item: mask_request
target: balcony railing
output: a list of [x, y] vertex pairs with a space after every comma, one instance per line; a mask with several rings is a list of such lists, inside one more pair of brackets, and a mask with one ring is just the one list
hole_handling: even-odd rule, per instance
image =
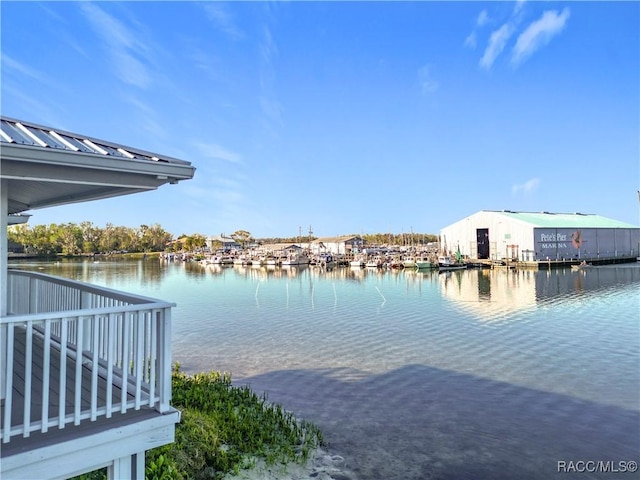
[[0, 369], [3, 395], [1, 433], [3, 444], [19, 434], [27, 438], [31, 432], [46, 432], [50, 429], [63, 429], [67, 425], [90, 421], [148, 407], [163, 413], [170, 410], [171, 384], [170, 334], [171, 330], [171, 303], [161, 301], [33, 272], [10, 270], [8, 274], [7, 297], [7, 316], [0, 319], [2, 361]]

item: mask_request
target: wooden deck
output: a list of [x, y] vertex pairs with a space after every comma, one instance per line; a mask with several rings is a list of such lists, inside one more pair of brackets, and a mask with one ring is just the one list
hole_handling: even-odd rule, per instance
[[[60, 382], [61, 373], [60, 368], [61, 364], [60, 351], [54, 345], [50, 350], [50, 367], [49, 378], [48, 407], [47, 418], [58, 417], [60, 412], [60, 397], [67, 399], [64, 409], [64, 415], [74, 415], [74, 393], [76, 364], [75, 351], [71, 351], [72, 355], [67, 355], [64, 382]], [[26, 386], [26, 367], [25, 363], [26, 337], [25, 328], [17, 328], [14, 341], [14, 362], [13, 393], [14, 403], [12, 407], [11, 420], [12, 425], [21, 423], [24, 415], [24, 394]], [[31, 422], [42, 422], [42, 402], [44, 395], [42, 389], [43, 382], [44, 360], [43, 356], [44, 346], [41, 336], [34, 334], [33, 339], [33, 361], [31, 366], [33, 379], [31, 383], [32, 399], [30, 407]], [[82, 375], [81, 383], [83, 387], [80, 396], [82, 411], [91, 408], [91, 392], [90, 388], [93, 371], [87, 366], [83, 365], [81, 369]], [[98, 372], [98, 383], [97, 400], [99, 405], [106, 405], [107, 388], [106, 377]], [[118, 383], [114, 383], [111, 390], [112, 402], [116, 403], [120, 401], [121, 391]], [[60, 383], [65, 385], [65, 395], [60, 395]], [[129, 394], [128, 399], [134, 398]]]
[[34, 450], [53, 446], [60, 443], [67, 442], [102, 433], [115, 428], [120, 429], [127, 426], [136, 424], [162, 416], [163, 415], [148, 407], [144, 407], [139, 410], [116, 415], [110, 418], [101, 417], [93, 422], [84, 422], [77, 426], [72, 425], [62, 429], [50, 429], [47, 433], [34, 432], [28, 437], [15, 437], [8, 443], [0, 445], [0, 457], [3, 461], [12, 456], [29, 452]]
[[[62, 364], [60, 350], [53, 345], [50, 350], [49, 383], [44, 381], [44, 344], [42, 335], [33, 334], [33, 356], [31, 366], [32, 379], [31, 384], [31, 404], [26, 406], [24, 392], [27, 387], [25, 358], [26, 344], [26, 332], [24, 328], [16, 328], [14, 337], [13, 398], [10, 415], [12, 426], [24, 423], [26, 411], [27, 423], [39, 424], [41, 428], [25, 437], [21, 435], [11, 437], [10, 442], [2, 444], [0, 453], [2, 458], [36, 448], [56, 443], [62, 440], [95, 433], [118, 426], [134, 423], [146, 419], [162, 415], [152, 408], [128, 409], [125, 414], [118, 413], [108, 418], [106, 412], [93, 421], [89, 418], [75, 424], [68, 424], [59, 428], [59, 422], [51, 426], [51, 423], [60, 417], [60, 412], [65, 418], [73, 417], [77, 407], [74, 389], [76, 384], [76, 364], [75, 351], [71, 350], [67, 357], [63, 381], [60, 369]], [[112, 385], [108, 389], [106, 376], [98, 370], [98, 384], [97, 395], [93, 398], [90, 386], [92, 382], [93, 371], [90, 362], [80, 368], [81, 376], [80, 409], [85, 412], [90, 410], [92, 402], [97, 402], [98, 410], [107, 404], [107, 391], [111, 391], [111, 401], [114, 405], [120, 402], [122, 393], [121, 380], [115, 376]], [[43, 411], [43, 402], [47, 397], [41, 388], [46, 382], [49, 386], [47, 408]], [[1, 422], [4, 422], [5, 406], [3, 399]], [[65, 386], [65, 395], [60, 395], [60, 384]], [[50, 419], [47, 426], [43, 426], [43, 412], [45, 419]], [[133, 396], [127, 393], [127, 401], [133, 401]], [[61, 407], [60, 398], [65, 399], [65, 404]]]
[[174, 442], [176, 423], [180, 422], [180, 412], [171, 406], [171, 303], [35, 272], [9, 270], [7, 277], [7, 315], [0, 317], [1, 385], [4, 397], [0, 406], [0, 477], [27, 479], [55, 478], [61, 480], [108, 466], [109, 479], [134, 478], [144, 480], [144, 451]]

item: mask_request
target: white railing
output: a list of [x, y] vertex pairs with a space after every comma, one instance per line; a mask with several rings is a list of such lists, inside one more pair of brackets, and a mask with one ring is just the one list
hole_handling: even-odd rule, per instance
[[62, 428], [71, 423], [75, 425], [148, 406], [162, 412], [168, 411], [171, 394], [171, 359], [170, 354], [171, 308], [174, 304], [38, 273], [10, 270], [8, 275], [7, 316], [0, 318], [3, 354], [2, 373], [4, 400], [2, 407], [2, 441], [7, 444], [14, 435], [26, 436], [35, 431], [47, 432], [50, 428]]

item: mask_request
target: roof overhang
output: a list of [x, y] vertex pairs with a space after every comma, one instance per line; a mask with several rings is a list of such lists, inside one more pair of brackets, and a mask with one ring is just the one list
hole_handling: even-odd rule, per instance
[[20, 224], [27, 223], [31, 215], [23, 214], [18, 214], [16, 215], [8, 215], [7, 218], [7, 225], [15, 225]]
[[[34, 209], [112, 197], [152, 190], [164, 184], [173, 184], [193, 177], [195, 170], [190, 163], [137, 150], [93, 139], [92, 146], [98, 145], [99, 151], [115, 151], [119, 148], [128, 155], [114, 155], [60, 147], [56, 148], [49, 144], [44, 145], [10, 142], [4, 137], [0, 147], [0, 177], [3, 181], [3, 188], [8, 188], [8, 214], [15, 214]], [[44, 127], [29, 125], [30, 129], [46, 140], [53, 131]], [[62, 132], [68, 138], [79, 139], [84, 137]], [[11, 125], [9, 120], [3, 118], [3, 128]], [[100, 149], [100, 145], [105, 145], [104, 149]]]

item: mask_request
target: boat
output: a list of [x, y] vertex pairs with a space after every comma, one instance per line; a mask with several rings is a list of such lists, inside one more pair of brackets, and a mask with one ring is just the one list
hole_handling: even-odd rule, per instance
[[326, 254], [321, 254], [317, 256], [314, 260], [315, 264], [320, 266], [321, 267], [332, 267], [334, 264], [334, 258], [331, 254], [325, 253]]
[[365, 256], [361, 254], [354, 256], [354, 258], [349, 262], [349, 266], [353, 268], [361, 268], [365, 266], [366, 262], [366, 256]]
[[466, 263], [463, 263], [457, 260], [447, 256], [438, 256], [438, 267], [439, 271], [446, 271], [466, 269], [467, 267]]
[[588, 269], [593, 267], [593, 265], [589, 264], [584, 261], [577, 265], [571, 265], [571, 270], [575, 270], [576, 271]]
[[234, 264], [234, 260], [233, 257], [229, 256], [215, 256], [210, 259], [210, 263], [217, 265], [229, 266]]
[[303, 252], [298, 253], [292, 253], [282, 260], [281, 265], [285, 266], [309, 265], [310, 261], [309, 257]]
[[266, 257], [265, 262], [264, 264], [268, 266], [281, 266], [282, 262], [285, 257], [284, 256], [274, 255], [269, 255], [267, 256]]
[[254, 256], [250, 257], [250, 265], [253, 267], [259, 267], [267, 264], [266, 263], [267, 257], [263, 255], [261, 256]]
[[419, 270], [434, 269], [438, 268], [438, 263], [435, 262], [428, 258], [417, 258], [415, 261], [415, 267]]
[[233, 264], [237, 266], [244, 266], [251, 265], [252, 261], [251, 261], [250, 257], [249, 257], [245, 255], [239, 255], [233, 259]]
[[404, 265], [402, 261], [399, 257], [399, 256], [396, 255], [392, 257], [388, 263], [389, 266], [393, 269], [403, 269]]
[[414, 257], [412, 256], [406, 256], [402, 261], [403, 268], [413, 268], [416, 266], [416, 262]]
[[382, 268], [385, 262], [385, 261], [384, 257], [377, 255], [376, 255], [366, 260], [365, 265], [368, 268]]

